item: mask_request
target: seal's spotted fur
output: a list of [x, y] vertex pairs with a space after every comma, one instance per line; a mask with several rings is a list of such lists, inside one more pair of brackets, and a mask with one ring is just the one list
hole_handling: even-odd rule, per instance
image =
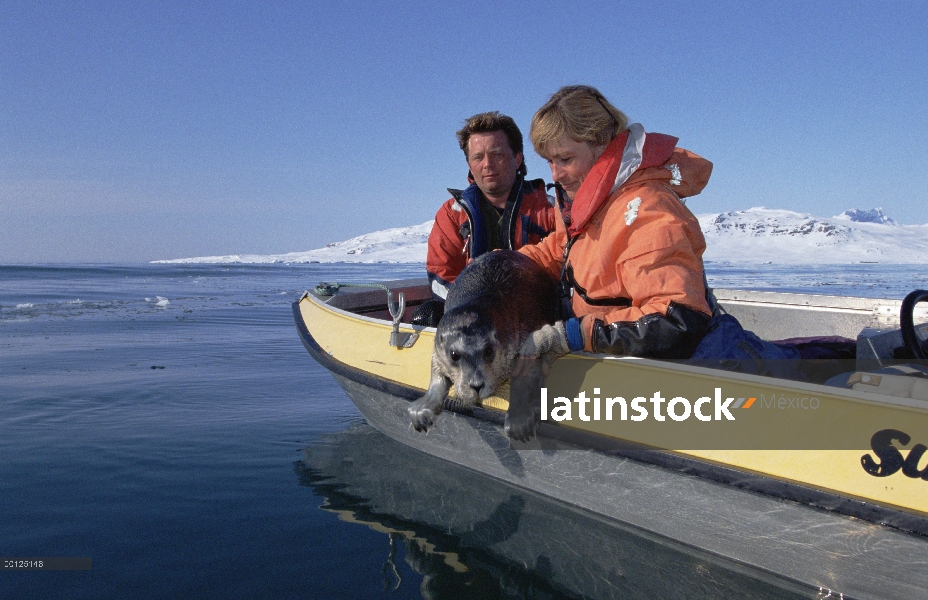
[[[454, 403], [468, 407], [494, 394], [501, 383], [509, 378], [523, 341], [534, 331], [556, 320], [557, 299], [555, 281], [531, 259], [512, 251], [497, 251], [483, 255], [462, 271], [449, 292], [443, 316], [437, 328], [429, 389], [423, 397], [410, 406], [409, 413], [416, 431], [427, 431], [443, 408], [450, 386], [454, 385]], [[538, 401], [543, 378], [539, 360], [528, 374], [513, 380], [510, 387], [510, 404], [506, 422], [506, 431], [515, 439], [526, 440], [534, 435], [539, 408]]]

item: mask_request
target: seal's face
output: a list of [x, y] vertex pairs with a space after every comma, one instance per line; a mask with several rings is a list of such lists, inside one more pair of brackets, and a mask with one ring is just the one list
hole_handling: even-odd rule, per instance
[[505, 349], [501, 349], [494, 329], [474, 311], [467, 310], [451, 314], [446, 314], [438, 328], [434, 355], [443, 374], [450, 379], [454, 386], [454, 400], [465, 405], [471, 405], [494, 394], [500, 383], [508, 377], [511, 370], [511, 359]]
[[[510, 378], [524, 340], [542, 326], [556, 322], [558, 301], [555, 282], [545, 270], [528, 257], [514, 251], [500, 250], [481, 255], [463, 270], [450, 289], [442, 318], [436, 330], [429, 385], [425, 394], [410, 404], [407, 410], [414, 430], [422, 432], [428, 431], [447, 404], [467, 407], [496, 394], [500, 384]], [[514, 439], [527, 440], [534, 436], [541, 413], [540, 391], [544, 381], [543, 361], [534, 361], [528, 372], [519, 374], [511, 383], [504, 430]], [[453, 397], [448, 400], [453, 385]]]

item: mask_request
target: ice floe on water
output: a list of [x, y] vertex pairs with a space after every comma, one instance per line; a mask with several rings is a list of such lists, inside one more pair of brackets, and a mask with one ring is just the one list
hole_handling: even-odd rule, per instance
[[147, 297], [145, 299], [146, 302], [150, 302], [154, 304], [154, 306], [160, 307], [164, 308], [170, 304], [170, 302], [167, 298], [160, 296], [155, 296], [154, 299]]

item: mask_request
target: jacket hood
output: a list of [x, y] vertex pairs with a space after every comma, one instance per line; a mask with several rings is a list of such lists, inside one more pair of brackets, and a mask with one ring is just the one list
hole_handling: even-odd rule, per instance
[[710, 162], [675, 146], [679, 138], [659, 133], [646, 133], [640, 124], [630, 124], [629, 128], [612, 140], [589, 172], [571, 203], [562, 209], [568, 234], [572, 237], [583, 231], [591, 218], [614, 192], [627, 183], [639, 184], [649, 181], [663, 181], [681, 198], [698, 194], [707, 184], [712, 167]]

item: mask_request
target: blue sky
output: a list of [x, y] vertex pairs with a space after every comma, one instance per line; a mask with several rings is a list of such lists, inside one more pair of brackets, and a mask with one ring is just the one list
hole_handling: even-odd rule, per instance
[[466, 166], [453, 134], [467, 116], [491, 109], [512, 115], [524, 130], [530, 177], [549, 177], [545, 163], [531, 151], [527, 133], [532, 113], [561, 85], [594, 84], [635, 122], [681, 139], [679, 144], [715, 162], [707, 191], [687, 203], [696, 214], [766, 206], [832, 216], [846, 209], [882, 206], [898, 223], [928, 224], [922, 145], [928, 131], [928, 2], [537, 2], [223, 2], [0, 2], [0, 263], [69, 262], [130, 262], [204, 255], [303, 251], [374, 230], [423, 223], [448, 196], [444, 188], [465, 186]]

